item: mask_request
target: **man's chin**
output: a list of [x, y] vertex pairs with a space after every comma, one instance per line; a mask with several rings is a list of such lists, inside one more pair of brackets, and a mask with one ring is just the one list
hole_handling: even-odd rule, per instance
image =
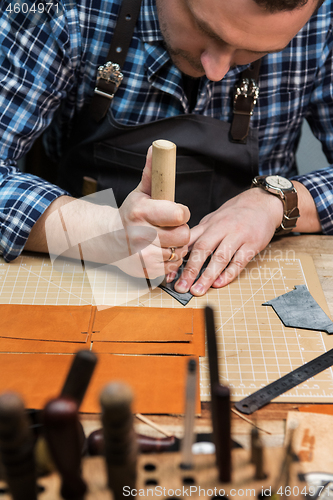
[[205, 72], [200, 72], [193, 69], [192, 70], [190, 69], [182, 70], [181, 68], [182, 73], [194, 79], [197, 79], [205, 75]]
[[195, 68], [190, 62], [186, 61], [183, 57], [171, 55], [171, 58], [176, 67], [184, 74], [193, 78], [199, 78], [205, 75], [205, 72], [203, 68]]

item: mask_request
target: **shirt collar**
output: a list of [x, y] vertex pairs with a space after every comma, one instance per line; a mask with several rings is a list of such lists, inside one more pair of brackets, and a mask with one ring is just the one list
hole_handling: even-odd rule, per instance
[[161, 32], [157, 13], [156, 0], [142, 0], [142, 4], [140, 14], [138, 21], [138, 30], [140, 34], [143, 41], [148, 43], [164, 41]]

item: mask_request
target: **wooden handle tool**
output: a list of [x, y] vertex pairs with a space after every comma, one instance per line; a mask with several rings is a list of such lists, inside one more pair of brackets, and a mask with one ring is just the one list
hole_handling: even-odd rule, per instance
[[230, 391], [228, 387], [216, 384], [211, 389], [212, 399], [216, 408], [216, 412], [217, 416], [215, 425], [216, 451], [216, 461], [219, 473], [219, 481], [227, 483], [231, 481], [232, 468], [231, 455], [232, 444], [231, 433], [231, 419], [230, 396]]
[[81, 451], [82, 447], [81, 438], [80, 425], [78, 415], [78, 407], [76, 401], [66, 397], [61, 397], [50, 401], [46, 406], [43, 415], [45, 436], [51, 455], [58, 470], [62, 478], [61, 495], [66, 500], [83, 500], [87, 487], [81, 476]]
[[76, 354], [61, 392], [61, 396], [69, 397], [76, 401], [79, 409], [89, 384], [97, 362], [97, 358], [96, 354], [88, 350], [79, 350]]
[[195, 438], [194, 430], [195, 416], [196, 388], [197, 372], [197, 368], [195, 359], [190, 359], [188, 363], [187, 376], [186, 395], [185, 408], [184, 431], [181, 448], [182, 456], [181, 468], [186, 469], [190, 469], [194, 467], [192, 448]]
[[175, 195], [175, 185], [176, 163], [176, 145], [169, 141], [161, 139], [153, 142], [152, 147], [152, 174], [151, 195], [152, 199], [174, 201]]
[[[155, 453], [171, 451], [176, 451], [179, 447], [179, 440], [174, 436], [159, 438], [144, 435], [140, 434], [136, 434], [136, 438], [140, 453]], [[104, 454], [104, 434], [102, 429], [97, 429], [90, 434], [87, 440], [87, 444], [88, 452], [90, 456], [96, 456]]]
[[14, 393], [9, 392], [0, 396], [0, 452], [6, 480], [12, 496], [13, 500], [37, 500], [36, 469], [34, 455], [34, 440], [21, 397]]
[[[176, 146], [173, 142], [162, 139], [160, 139], [153, 142], [152, 147], [152, 164], [151, 187], [151, 198], [157, 200], [163, 200], [174, 201], [175, 197], [175, 187], [176, 165]], [[164, 278], [163, 285], [167, 284]]]
[[267, 476], [264, 471], [264, 464], [263, 462], [264, 458], [264, 454], [263, 443], [261, 438], [259, 434], [259, 430], [255, 427], [251, 431], [251, 461], [255, 466], [255, 480], [264, 480]]
[[102, 419], [104, 438], [104, 449], [106, 461], [109, 487], [112, 491], [114, 500], [123, 500], [123, 487], [126, 486], [131, 489], [135, 488], [136, 480], [137, 457], [138, 449], [137, 441], [133, 425], [133, 418], [131, 407], [133, 396], [132, 390], [126, 384], [119, 382], [114, 382], [108, 384], [103, 390], [100, 396], [100, 401], [102, 409]]
[[216, 456], [217, 464], [220, 471], [220, 461], [223, 454], [223, 447], [221, 451], [220, 425], [219, 418], [220, 420], [219, 409], [221, 402], [214, 388], [219, 387], [219, 374], [218, 357], [214, 311], [211, 306], [205, 306], [205, 316], [206, 334], [208, 350], [209, 372], [210, 378], [211, 400], [211, 411], [214, 443], [216, 448]]

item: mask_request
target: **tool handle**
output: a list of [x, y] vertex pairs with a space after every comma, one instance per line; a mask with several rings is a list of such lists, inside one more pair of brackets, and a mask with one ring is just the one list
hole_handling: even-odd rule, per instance
[[176, 440], [175, 436], [166, 437], [162, 438], [156, 438], [148, 436], [138, 434], [137, 437], [140, 453], [155, 453], [168, 451], [172, 447], [176, 444]]
[[36, 469], [34, 455], [34, 439], [29, 424], [28, 418], [24, 410], [24, 403], [20, 396], [15, 393], [8, 392], [0, 395], [0, 453], [5, 475], [13, 500], [37, 500]]
[[182, 459], [181, 467], [185, 469], [189, 469], [193, 467], [193, 460], [192, 447], [194, 440], [194, 431], [195, 413], [197, 368], [195, 359], [190, 359], [188, 363], [186, 393], [185, 410], [184, 429], [184, 435], [181, 443]]
[[176, 163], [176, 145], [169, 141], [161, 139], [153, 142], [152, 147], [152, 174], [151, 195], [152, 199], [174, 201], [175, 195], [175, 185]]
[[96, 354], [88, 350], [79, 350], [76, 354], [61, 392], [61, 397], [68, 397], [76, 401], [79, 409], [89, 384], [97, 362], [97, 358]]
[[66, 500], [83, 500], [87, 487], [81, 476], [81, 442], [80, 423], [78, 417], [78, 407], [75, 401], [66, 397], [60, 397], [49, 402], [44, 409], [44, 431], [51, 455], [58, 470], [62, 478], [61, 495]]
[[231, 437], [231, 419], [230, 396], [230, 391], [228, 387], [216, 384], [211, 388], [212, 396], [212, 406], [214, 404], [216, 411], [217, 418], [215, 424], [214, 435], [216, 450], [216, 458], [219, 475], [219, 481], [227, 483], [231, 481], [231, 466], [232, 468], [231, 457], [232, 442]]
[[[168, 451], [168, 449], [174, 446], [176, 442], [176, 438], [173, 436], [161, 438], [157, 438], [140, 434], [136, 434], [136, 437], [140, 453], [147, 453]], [[104, 437], [102, 429], [97, 429], [90, 434], [87, 441], [89, 455], [94, 456], [104, 455]]]
[[123, 491], [124, 485], [135, 489], [137, 470], [137, 442], [133, 424], [133, 415], [131, 410], [131, 406], [133, 398], [133, 393], [130, 387], [121, 382], [113, 382], [106, 385], [102, 391], [100, 397], [100, 401], [102, 409], [102, 419], [104, 439], [104, 447], [109, 488], [112, 490], [114, 500], [124, 500]]

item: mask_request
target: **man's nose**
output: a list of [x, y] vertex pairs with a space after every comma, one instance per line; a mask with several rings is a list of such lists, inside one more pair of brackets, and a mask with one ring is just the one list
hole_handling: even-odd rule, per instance
[[226, 47], [222, 47], [222, 49], [220, 45], [208, 48], [201, 54], [201, 62], [204, 69], [206, 75], [209, 80], [215, 81], [219, 81], [223, 79], [223, 78], [229, 70], [232, 63], [233, 51]]

